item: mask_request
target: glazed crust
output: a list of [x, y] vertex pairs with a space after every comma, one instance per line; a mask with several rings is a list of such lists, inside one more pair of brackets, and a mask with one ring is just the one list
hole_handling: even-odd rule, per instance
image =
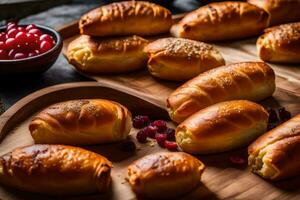
[[124, 106], [112, 101], [100, 99], [88, 99], [84, 100], [75, 100], [58, 103], [51, 106], [43, 110], [34, 117], [29, 126], [30, 131], [35, 143], [59, 144], [82, 145], [105, 143], [119, 141], [125, 139], [129, 133], [131, 128], [131, 113]]
[[300, 169], [300, 161], [299, 157], [300, 149], [300, 114], [275, 128], [265, 134], [261, 136], [248, 147], [248, 151], [249, 157], [248, 159], [249, 165], [252, 171], [267, 179], [276, 180], [285, 179], [283, 178], [293, 177], [300, 174], [299, 167]]
[[292, 22], [300, 21], [300, 15], [299, 11], [300, 7], [300, 0], [248, 0], [249, 3], [256, 5], [266, 10], [270, 15], [270, 25], [277, 25]]
[[69, 62], [73, 65], [80, 71], [91, 73], [106, 74], [106, 73], [111, 74], [128, 72], [146, 67], [147, 59], [147, 55], [143, 51], [144, 47], [148, 44], [148, 41], [140, 37], [136, 36], [132, 36], [116, 38], [107, 38], [105, 39], [93, 37], [85, 35], [81, 35], [76, 39], [69, 44], [68, 48], [67, 55]]
[[167, 198], [177, 197], [186, 193], [192, 190], [200, 183], [200, 179], [205, 167], [203, 163], [194, 157], [188, 154], [181, 152], [158, 152], [160, 153], [151, 154], [144, 157], [138, 160], [131, 164], [128, 168], [128, 179], [131, 186], [133, 190], [137, 195], [142, 197], [154, 199]]
[[248, 144], [266, 131], [268, 120], [268, 114], [263, 107], [256, 103], [244, 100], [237, 100], [233, 101], [228, 101], [219, 103], [211, 106], [199, 111], [188, 118], [179, 125], [176, 130], [176, 141], [183, 151], [194, 154], [203, 154], [218, 153], [227, 151], [242, 147]]
[[113, 3], [105, 5], [93, 10], [81, 17], [79, 24], [81, 34], [96, 36], [109, 36], [132, 35], [134, 34], [142, 36], [155, 35], [164, 33], [168, 32], [172, 24], [172, 17], [171, 12], [167, 9], [161, 6], [152, 3], [141, 1], [123, 1], [119, 2]]
[[162, 38], [164, 39], [159, 39], [149, 44], [145, 47], [145, 51], [149, 57], [148, 64], [148, 68], [151, 74], [156, 77], [163, 79], [181, 81], [190, 79], [205, 71], [226, 64], [222, 56], [218, 50], [211, 45], [200, 42], [187, 39], [179, 38]]
[[257, 48], [258, 54], [261, 59], [265, 61], [280, 63], [300, 63], [300, 22], [296, 23], [286, 24], [266, 29], [265, 34], [259, 37], [257, 41]]
[[51, 195], [69, 195], [82, 194], [107, 191], [111, 184], [110, 170], [112, 166], [111, 162], [104, 157], [95, 153], [80, 148], [60, 145], [33, 145], [28, 147], [18, 148], [0, 157], [0, 182], [5, 185], [11, 186], [21, 190]]
[[218, 41], [236, 39], [244, 38], [257, 35], [263, 32], [263, 29], [268, 26], [268, 13], [262, 9], [254, 5], [243, 2], [239, 2], [230, 1], [224, 2], [212, 3], [202, 7], [188, 14], [178, 23], [172, 26], [171, 30], [171, 34], [176, 37], [180, 37], [203, 41]]
[[206, 107], [219, 102], [231, 100], [246, 99], [246, 100], [259, 101], [264, 99], [272, 95], [275, 89], [275, 75], [273, 70], [266, 64], [262, 62], [243, 62], [215, 68], [205, 72], [199, 75], [193, 79], [187, 82], [175, 90], [167, 99], [167, 105], [170, 117], [175, 122], [179, 123], [194, 113]]

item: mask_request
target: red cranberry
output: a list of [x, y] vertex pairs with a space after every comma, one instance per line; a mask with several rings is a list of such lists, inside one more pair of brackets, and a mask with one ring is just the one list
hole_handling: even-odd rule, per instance
[[52, 46], [49, 42], [45, 41], [42, 41], [40, 45], [40, 49], [41, 53], [42, 53], [46, 52], [52, 48]]
[[14, 55], [14, 59], [22, 59], [27, 57], [28, 56], [24, 53], [17, 53]]
[[138, 141], [138, 142], [143, 143], [145, 143], [147, 140], [147, 134], [143, 129], [141, 130], [137, 133], [136, 137]]
[[173, 141], [168, 141], [166, 140], [164, 144], [164, 145], [168, 150], [172, 151], [176, 151], [177, 149], [177, 143]]
[[34, 51], [31, 52], [29, 52], [28, 57], [38, 56], [37, 55], [39, 54]]
[[242, 165], [246, 163], [244, 158], [242, 158], [238, 156], [231, 156], [230, 159], [230, 161], [234, 164]]
[[169, 128], [167, 128], [164, 133], [167, 134], [167, 140], [171, 141], [175, 141], [175, 129]]
[[163, 148], [165, 148], [165, 142], [167, 138], [167, 135], [166, 134], [158, 133], [155, 135], [155, 138], [157, 142], [159, 145], [160, 146]]
[[8, 49], [12, 49], [16, 47], [17, 45], [15, 38], [8, 38], [5, 42], [6, 45]]
[[26, 29], [23, 27], [19, 27], [16, 29], [20, 32], [26, 32]]
[[27, 32], [33, 34], [37, 34], [38, 36], [42, 35], [42, 33], [39, 29], [35, 28], [36, 29], [31, 29]]
[[32, 29], [36, 29], [36, 26], [33, 24], [29, 24], [31, 25], [26, 26], [25, 30], [26, 28], [26, 31], [28, 31]]
[[49, 43], [53, 43], [53, 39], [50, 35], [46, 34], [44, 34], [40, 36], [39, 39], [41, 41], [48, 41]]
[[1, 60], [5, 60], [8, 59], [8, 56], [6, 51], [2, 49], [0, 49], [0, 58]]
[[9, 23], [8, 23], [6, 27], [7, 27], [6, 30], [8, 31], [12, 29], [17, 27], [17, 25], [15, 23], [11, 22]]
[[14, 57], [17, 52], [15, 49], [11, 49], [8, 54], [8, 56], [10, 59], [14, 59]]
[[269, 123], [277, 123], [279, 120], [277, 114], [275, 110], [271, 108], [267, 108], [267, 112], [269, 113], [269, 121], [268, 119]]
[[156, 126], [158, 128], [158, 132], [164, 132], [166, 130], [167, 126], [165, 121], [163, 120], [156, 120], [150, 124], [153, 126]]
[[6, 50], [7, 48], [6, 44], [4, 43], [6, 42], [0, 41], [0, 49], [2, 50]]
[[142, 128], [148, 125], [150, 121], [149, 117], [147, 116], [141, 115], [137, 115], [139, 116], [134, 117], [133, 122], [133, 127], [136, 128]]
[[10, 29], [7, 33], [7, 36], [10, 38], [14, 38], [18, 32], [19, 31], [15, 28]]
[[290, 119], [291, 117], [291, 113], [287, 111], [284, 107], [282, 107], [278, 109], [278, 111], [281, 122], [284, 122]]
[[6, 37], [6, 33], [2, 32], [1, 34], [0, 32], [0, 41], [5, 41]]
[[143, 129], [147, 134], [148, 137], [155, 139], [155, 135], [156, 135], [158, 129], [157, 128], [157, 127], [152, 126], [148, 126]]

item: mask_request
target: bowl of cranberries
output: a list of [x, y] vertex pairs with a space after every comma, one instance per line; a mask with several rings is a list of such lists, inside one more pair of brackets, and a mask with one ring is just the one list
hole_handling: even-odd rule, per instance
[[45, 71], [51, 67], [57, 59], [61, 51], [62, 47], [62, 41], [59, 33], [54, 30], [50, 28], [45, 26], [32, 24], [22, 25], [12, 22], [11, 22], [4, 26], [0, 27], [0, 76], [15, 75], [25, 75], [38, 74]]

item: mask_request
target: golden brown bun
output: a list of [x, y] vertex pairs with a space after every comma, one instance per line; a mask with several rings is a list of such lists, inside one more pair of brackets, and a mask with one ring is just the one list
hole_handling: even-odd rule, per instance
[[193, 79], [187, 82], [175, 90], [167, 99], [167, 105], [170, 117], [175, 122], [179, 123], [194, 113], [206, 107], [219, 102], [231, 100], [237, 100], [242, 99], [256, 101], [262, 100], [272, 95], [275, 89], [275, 75], [273, 70], [266, 64], [262, 62], [243, 62], [220, 67], [204, 72]]
[[51, 106], [43, 110], [34, 117], [29, 126], [30, 131], [35, 143], [69, 144], [72, 145], [83, 145], [105, 143], [119, 141], [125, 139], [129, 133], [131, 128], [131, 113], [124, 106], [112, 101], [100, 99], [92, 99], [90, 100], [75, 100], [58, 103]]
[[258, 104], [245, 100], [236, 100], [232, 101], [228, 101], [215, 104], [197, 112], [188, 118], [179, 125], [176, 130], [176, 141], [183, 151], [194, 154], [206, 154], [224, 152], [245, 146], [251, 142], [266, 131], [268, 120], [268, 114], [264, 108]]
[[300, 174], [300, 160], [299, 156], [300, 152], [300, 115], [298, 115], [286, 122], [280, 125], [274, 129], [261, 136], [248, 147], [249, 158], [248, 159], [249, 165], [252, 171], [267, 179], [276, 180], [282, 179], [295, 176]]
[[97, 38], [85, 35], [83, 35], [71, 42], [68, 47], [67, 55], [69, 62], [73, 65], [79, 70], [84, 72], [95, 73], [120, 73], [127, 72], [139, 69], [146, 67], [147, 59], [147, 55], [143, 51], [144, 47], [148, 44], [148, 41], [142, 38], [137, 36], [133, 36], [116, 38], [104, 38], [106, 39]]
[[192, 190], [200, 183], [200, 179], [205, 167], [203, 163], [194, 157], [188, 154], [181, 152], [158, 152], [160, 153], [151, 154], [144, 157], [138, 160], [131, 164], [128, 168], [128, 179], [133, 191], [139, 196], [156, 199], [165, 198], [170, 198], [177, 197], [186, 193]]
[[212, 3], [202, 7], [188, 14], [178, 23], [172, 26], [171, 30], [171, 34], [176, 37], [180, 37], [203, 41], [218, 41], [236, 39], [244, 38], [257, 35], [261, 33], [268, 25], [268, 13], [262, 9], [254, 5], [248, 3], [242, 2], [237, 2], [230, 1], [224, 2]]
[[249, 3], [256, 5], [266, 10], [270, 15], [270, 25], [276, 25], [285, 23], [292, 22], [300, 21], [300, 12], [299, 14], [300, 6], [300, 0], [248, 0]]
[[81, 17], [79, 24], [80, 32], [82, 34], [90, 35], [95, 36], [111, 36], [130, 35], [134, 34], [144, 36], [155, 35], [168, 32], [172, 24], [172, 17], [171, 12], [167, 9], [161, 6], [152, 3], [141, 1], [123, 1], [114, 3], [105, 5], [93, 10]]
[[149, 54], [148, 67], [150, 73], [154, 76], [162, 79], [171, 80], [181, 81], [190, 79], [205, 71], [226, 64], [222, 56], [218, 50], [211, 45], [200, 42], [187, 39], [179, 38], [162, 38], [164, 39], [159, 39], [149, 44], [145, 48], [145, 52]]
[[296, 23], [286, 24], [266, 29], [265, 34], [259, 37], [257, 41], [257, 48], [258, 54], [261, 59], [265, 61], [281, 63], [300, 63], [300, 22]]
[[111, 182], [110, 171], [112, 164], [104, 157], [95, 153], [80, 148], [60, 145], [33, 145], [28, 147], [18, 148], [0, 157], [0, 181], [1, 183], [18, 189], [26, 191], [51, 195], [70, 195], [91, 193], [98, 192], [104, 192], [108, 190]]

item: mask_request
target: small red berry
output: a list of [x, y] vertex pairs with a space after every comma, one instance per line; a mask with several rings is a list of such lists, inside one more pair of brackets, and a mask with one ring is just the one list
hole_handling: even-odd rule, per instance
[[160, 147], [165, 148], [165, 142], [167, 138], [167, 135], [166, 134], [158, 133], [155, 135], [155, 138], [159, 146], [162, 146]]
[[138, 142], [143, 143], [145, 143], [147, 140], [147, 134], [144, 130], [140, 130], [137, 134], [136, 137], [138, 141]]
[[6, 30], [8, 31], [14, 28], [17, 28], [17, 25], [13, 22], [9, 22], [11, 23], [8, 23], [6, 27], [7, 27]]
[[6, 44], [4, 43], [6, 42], [0, 41], [0, 50], [6, 50], [7, 48]]
[[31, 29], [27, 32], [33, 34], [37, 34], [38, 36], [42, 35], [42, 33], [39, 29], [35, 28], [36, 29]]
[[16, 47], [17, 45], [15, 38], [8, 38], [5, 42], [6, 45], [8, 49], [12, 49]]
[[11, 49], [8, 54], [8, 56], [10, 59], [14, 59], [14, 57], [17, 52], [15, 49]]
[[0, 41], [5, 41], [6, 37], [6, 33], [2, 32], [1, 34], [0, 32]]
[[158, 132], [162, 132], [161, 133], [165, 131], [167, 127], [166, 122], [163, 120], [156, 120], [150, 124], [153, 126], [156, 126], [158, 128]]
[[148, 137], [155, 139], [155, 135], [156, 135], [158, 129], [157, 128], [157, 127], [152, 126], [148, 126], [143, 129], [146, 133]]
[[40, 50], [42, 53], [46, 52], [52, 48], [52, 46], [49, 42], [45, 41], [42, 41], [40, 45]]
[[148, 116], [141, 115], [137, 115], [139, 116], [134, 117], [133, 122], [133, 127], [136, 128], [143, 128], [149, 124], [150, 120]]
[[28, 31], [32, 29], [36, 29], [36, 26], [33, 24], [29, 24], [31, 25], [26, 26], [25, 30], [26, 28], [26, 31]]
[[27, 57], [28, 56], [24, 53], [17, 53], [14, 55], [14, 59], [22, 59]]
[[7, 60], [8, 58], [7, 52], [5, 50], [1, 49], [0, 52], [0, 59], [3, 60]]
[[10, 29], [7, 33], [7, 36], [10, 38], [14, 38], [19, 31], [15, 28]]
[[164, 145], [168, 150], [172, 151], [176, 151], [177, 149], [177, 143], [173, 141], [168, 141], [166, 140]]
[[171, 141], [175, 141], [175, 129], [169, 128], [167, 128], [164, 133], [167, 134], [167, 140]]
[[38, 56], [37, 55], [39, 54], [34, 51], [31, 52], [29, 52], [28, 57]]

